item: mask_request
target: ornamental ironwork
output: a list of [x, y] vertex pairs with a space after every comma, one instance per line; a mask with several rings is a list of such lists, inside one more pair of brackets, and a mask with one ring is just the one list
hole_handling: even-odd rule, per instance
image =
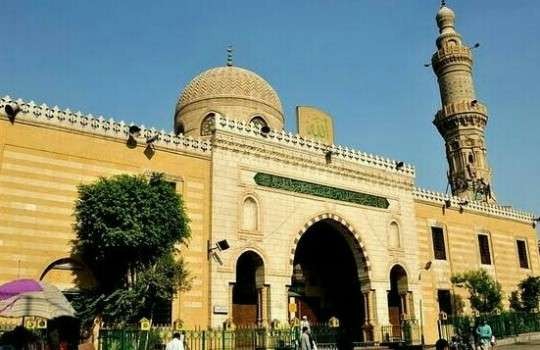
[[295, 179], [289, 178], [263, 173], [257, 173], [254, 177], [256, 184], [262, 186], [320, 197], [341, 201], [367, 206], [386, 209], [389, 207], [389, 202], [386, 198], [369, 194], [318, 184]]

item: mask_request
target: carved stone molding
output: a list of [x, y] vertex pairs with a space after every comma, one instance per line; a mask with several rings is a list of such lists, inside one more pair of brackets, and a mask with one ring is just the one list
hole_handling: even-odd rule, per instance
[[[531, 213], [507, 207], [489, 203], [474, 201], [469, 201], [467, 205], [463, 206], [463, 210], [468, 211], [486, 214], [492, 216], [511, 219], [526, 223], [532, 223], [535, 216]], [[452, 196], [442, 193], [419, 188], [417, 188], [413, 193], [413, 195], [416, 200], [429, 202], [441, 205], [445, 205], [445, 201], [450, 201], [451, 207], [456, 208], [460, 208], [462, 201], [459, 197]]]
[[[127, 124], [123, 121], [116, 121], [112, 118], [106, 119], [102, 116], [95, 117], [91, 114], [84, 114], [79, 111], [74, 113], [70, 109], [60, 110], [58, 106], [50, 107], [45, 104], [38, 105], [33, 101], [27, 102], [21, 99], [14, 99], [8, 96], [6, 96], [0, 99], [0, 113], [4, 115], [4, 108], [7, 104], [15, 103], [21, 108], [21, 112], [16, 116], [15, 122], [26, 122], [37, 123], [75, 131], [83, 133], [87, 133], [124, 140], [128, 140], [130, 124]], [[174, 150], [195, 153], [202, 155], [210, 156], [211, 152], [211, 145], [208, 141], [179, 135], [175, 135], [172, 131], [167, 133], [163, 130], [160, 131], [140, 125], [140, 130], [139, 135], [135, 137], [137, 142], [144, 144], [148, 138], [158, 136], [153, 143], [154, 146]]]

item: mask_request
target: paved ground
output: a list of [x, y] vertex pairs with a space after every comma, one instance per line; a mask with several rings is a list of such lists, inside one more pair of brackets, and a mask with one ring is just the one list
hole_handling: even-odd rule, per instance
[[496, 346], [494, 350], [539, 350], [540, 348], [540, 340], [535, 340], [537, 341], [532, 341], [524, 343], [519, 343], [507, 345]]

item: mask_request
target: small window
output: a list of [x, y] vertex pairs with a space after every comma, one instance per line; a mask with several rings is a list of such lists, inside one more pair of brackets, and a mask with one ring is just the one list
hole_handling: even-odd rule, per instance
[[451, 315], [453, 314], [452, 301], [452, 297], [450, 291], [451, 290], [438, 290], [437, 293], [438, 302], [439, 306], [439, 311], [442, 312], [446, 313], [447, 315]]
[[468, 159], [469, 163], [474, 163], [474, 157], [472, 153], [468, 155]]
[[434, 253], [434, 258], [437, 260], [446, 260], [446, 253], [444, 235], [443, 229], [439, 227], [433, 227], [431, 228], [432, 232], [432, 237]]
[[487, 265], [491, 265], [491, 257], [489, 244], [489, 240], [488, 236], [484, 234], [480, 234], [479, 236], [478, 234], [479, 251], [480, 251], [481, 264]]
[[517, 240], [517, 244], [519, 263], [521, 268], [529, 269], [528, 255], [527, 252], [526, 242], [522, 240]]
[[259, 129], [263, 127], [268, 126], [267, 123], [264, 118], [260, 117], [261, 116], [256, 116], [250, 120], [250, 124], [252, 124], [259, 128]]
[[215, 118], [215, 113], [209, 113], [203, 120], [201, 124], [201, 131], [200, 129], [201, 136], [206, 136], [211, 135], [213, 130]]

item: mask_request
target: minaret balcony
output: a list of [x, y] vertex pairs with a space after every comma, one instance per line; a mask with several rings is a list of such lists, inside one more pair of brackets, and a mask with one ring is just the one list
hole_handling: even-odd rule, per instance
[[436, 120], [445, 119], [456, 114], [473, 113], [484, 115], [487, 120], [488, 110], [486, 106], [476, 100], [470, 101], [462, 101], [451, 103], [446, 104], [436, 113], [435, 118]]
[[453, 64], [464, 64], [472, 68], [473, 63], [472, 54], [470, 48], [461, 46], [450, 47], [442, 48], [433, 54], [432, 59], [432, 65], [434, 70], [437, 75], [440, 69]]

